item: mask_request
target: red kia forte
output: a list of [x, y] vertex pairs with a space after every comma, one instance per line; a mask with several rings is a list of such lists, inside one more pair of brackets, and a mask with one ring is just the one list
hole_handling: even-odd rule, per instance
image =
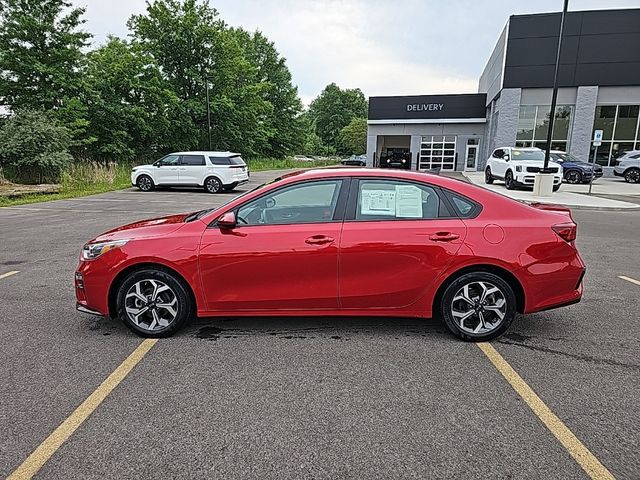
[[487, 190], [449, 178], [410, 171], [336, 168], [305, 171], [285, 176], [249, 192], [218, 208], [132, 223], [101, 235], [83, 246], [75, 283], [79, 311], [120, 318], [133, 332], [150, 337], [171, 335], [194, 316], [306, 316], [311, 315], [440, 317], [452, 333], [463, 340], [485, 341], [503, 334], [518, 313], [530, 313], [580, 302], [585, 266], [575, 246], [576, 228], [569, 211], [561, 207], [526, 205]]

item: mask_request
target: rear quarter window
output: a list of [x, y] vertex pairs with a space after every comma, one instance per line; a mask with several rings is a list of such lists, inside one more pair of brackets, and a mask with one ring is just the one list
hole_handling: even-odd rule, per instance
[[209, 157], [209, 159], [212, 165], [220, 165], [218, 166], [225, 165], [230, 165], [230, 159], [227, 157]]
[[472, 218], [478, 215], [482, 208], [480, 204], [466, 197], [451, 191], [442, 189], [444, 190], [448, 199], [455, 211], [456, 215], [462, 218]]
[[245, 165], [245, 161], [243, 160], [241, 156], [237, 155], [229, 158], [230, 164], [233, 165]]

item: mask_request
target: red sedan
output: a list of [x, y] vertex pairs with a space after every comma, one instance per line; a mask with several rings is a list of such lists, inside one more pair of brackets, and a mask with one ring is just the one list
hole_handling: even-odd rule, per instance
[[525, 205], [487, 190], [449, 178], [410, 171], [338, 168], [306, 171], [288, 175], [260, 187], [214, 209], [138, 222], [108, 232], [85, 244], [74, 280], [79, 311], [120, 318], [136, 334], [153, 337], [171, 335], [193, 316], [335, 315], [432, 317], [438, 315], [453, 334], [465, 340], [481, 341], [497, 337], [507, 329], [517, 313], [530, 313], [580, 302], [585, 266], [575, 246], [576, 228], [569, 210], [559, 207]]

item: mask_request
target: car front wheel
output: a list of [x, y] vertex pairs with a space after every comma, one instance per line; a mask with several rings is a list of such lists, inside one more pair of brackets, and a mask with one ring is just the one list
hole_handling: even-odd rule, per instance
[[505, 186], [507, 190], [514, 190], [516, 186], [514, 180], [512, 171], [508, 171], [505, 176]]
[[627, 170], [626, 170], [624, 174], [625, 181], [629, 183], [640, 183], [640, 169], [635, 168], [631, 168]]
[[578, 184], [582, 183], [583, 180], [582, 175], [579, 171], [572, 170], [565, 173], [565, 181], [570, 184]]
[[465, 274], [456, 279], [448, 285], [441, 297], [438, 309], [448, 330], [456, 336], [467, 341], [487, 341], [497, 337], [506, 331], [515, 318], [516, 312], [516, 299], [513, 289], [505, 280], [498, 276], [488, 272], [479, 271]]
[[153, 180], [147, 175], [143, 175], [139, 176], [136, 182], [137, 187], [138, 187], [140, 191], [147, 192], [153, 190], [154, 186], [155, 186]]
[[488, 184], [492, 184], [494, 180], [492, 175], [490, 167], [487, 167], [485, 171], [485, 183]]
[[117, 291], [117, 314], [127, 327], [139, 335], [147, 337], [164, 337], [172, 334], [184, 324], [192, 314], [194, 307], [191, 297], [182, 282], [166, 271], [152, 268], [134, 271], [124, 279]]

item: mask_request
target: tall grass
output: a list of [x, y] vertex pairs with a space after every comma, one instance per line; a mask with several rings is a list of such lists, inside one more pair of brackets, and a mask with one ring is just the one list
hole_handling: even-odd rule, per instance
[[339, 158], [327, 158], [313, 159], [313, 161], [304, 161], [296, 160], [292, 157], [288, 157], [284, 158], [264, 158], [250, 159], [246, 161], [251, 171], [287, 169], [296, 168], [309, 168], [336, 165], [335, 164], [339, 163]]

